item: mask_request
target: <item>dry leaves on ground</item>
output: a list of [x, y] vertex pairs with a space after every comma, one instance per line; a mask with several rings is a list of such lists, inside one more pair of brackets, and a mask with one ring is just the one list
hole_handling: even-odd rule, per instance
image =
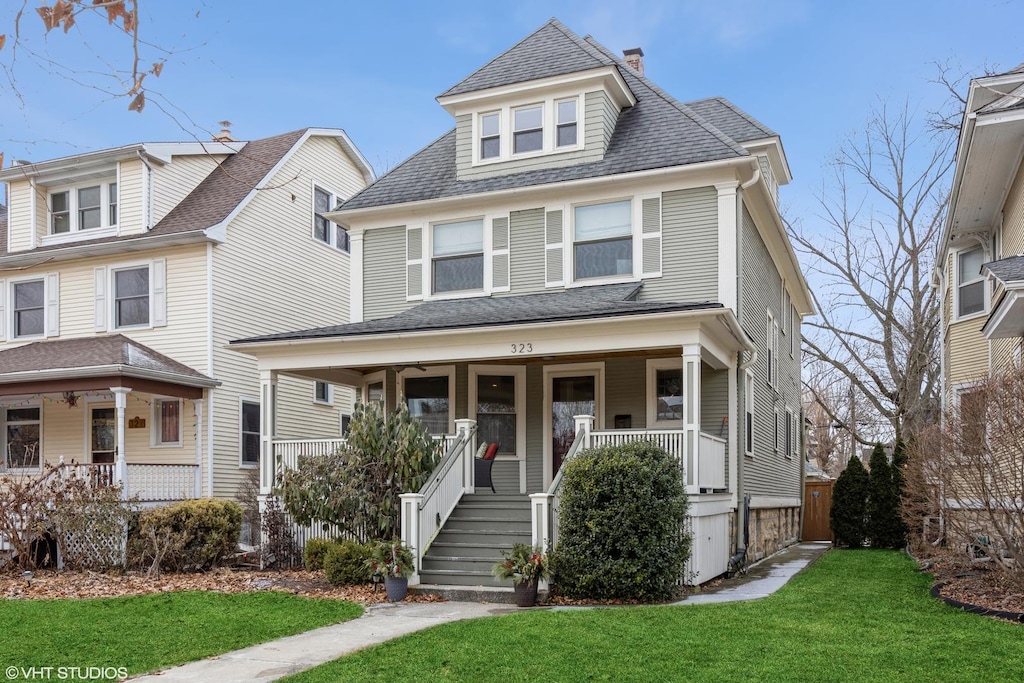
[[931, 565], [927, 570], [934, 575], [936, 582], [945, 584], [940, 590], [941, 595], [972, 605], [1000, 611], [1024, 613], [1024, 593], [1019, 586], [1013, 583], [1005, 572], [986, 562], [972, 561], [966, 558], [942, 556], [930, 559]]

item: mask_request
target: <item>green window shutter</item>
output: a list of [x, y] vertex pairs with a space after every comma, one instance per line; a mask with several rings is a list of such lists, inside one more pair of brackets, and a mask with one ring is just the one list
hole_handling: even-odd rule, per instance
[[422, 287], [423, 277], [423, 254], [422, 247], [423, 229], [419, 227], [407, 228], [407, 299], [423, 299]]
[[545, 282], [547, 287], [554, 287], [563, 286], [565, 281], [563, 270], [563, 256], [564, 252], [563, 235], [563, 211], [559, 210], [546, 211], [545, 222]]
[[492, 219], [492, 238], [491, 242], [492, 276], [491, 291], [510, 291], [510, 221], [508, 215]]
[[662, 273], [662, 240], [661, 217], [661, 201], [660, 197], [642, 199], [642, 227], [641, 240], [642, 262], [642, 277], [660, 277]]

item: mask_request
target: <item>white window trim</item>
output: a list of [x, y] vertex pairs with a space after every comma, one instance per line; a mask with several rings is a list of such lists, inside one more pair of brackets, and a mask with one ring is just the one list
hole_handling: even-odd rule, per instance
[[506, 453], [495, 456], [499, 460], [525, 460], [526, 456], [526, 367], [511, 365], [469, 365], [469, 373], [468, 402], [472, 419], [477, 420], [478, 377], [482, 375], [514, 377], [515, 404], [516, 418], [516, 453], [512, 455]]
[[[121, 263], [107, 267], [106, 280], [108, 299], [106, 307], [107, 323], [107, 331], [152, 329], [166, 325], [166, 319], [161, 324], [157, 324], [158, 313], [157, 292], [158, 287], [163, 286], [164, 307], [166, 311], [166, 261], [161, 258], [152, 260], [136, 261]], [[117, 301], [116, 292], [116, 280], [115, 273], [123, 271], [148, 268], [148, 300], [149, 308], [147, 324], [123, 326], [117, 326], [116, 305]], [[158, 284], [157, 279], [156, 265], [158, 261], [162, 262], [164, 270], [163, 275], [164, 282]]]
[[[477, 216], [447, 218], [426, 223], [421, 241], [424, 249], [422, 261], [422, 301], [472, 298], [490, 295], [492, 288], [490, 259], [493, 254], [490, 224], [494, 217], [502, 214], [486, 214]], [[482, 289], [458, 290], [435, 293], [433, 289], [433, 246], [435, 225], [477, 221], [481, 222], [482, 240]], [[511, 223], [509, 229], [511, 235]]]
[[[56, 274], [42, 273], [35, 275], [8, 279], [6, 289], [6, 318], [4, 326], [0, 326], [1, 331], [5, 326], [8, 331], [7, 338], [12, 341], [35, 340], [44, 339], [54, 335], [49, 334], [50, 304], [51, 306], [50, 277]], [[43, 332], [39, 334], [27, 335], [16, 335], [15, 306], [15, 285], [39, 281], [43, 282]], [[0, 333], [0, 341], [4, 338]]]
[[776, 318], [769, 309], [766, 313], [766, 350], [767, 350], [765, 362], [767, 383], [774, 388], [778, 386], [778, 366], [779, 362], [778, 351], [778, 324]]
[[[314, 380], [312, 388], [312, 396], [313, 394], [312, 402], [317, 405], [328, 406], [334, 406], [334, 386], [328, 382], [323, 382], [316, 380]], [[320, 400], [317, 395], [317, 384], [322, 384], [326, 386], [327, 400]]]
[[396, 373], [396, 395], [401, 401], [405, 401], [404, 382], [405, 378], [421, 378], [447, 376], [449, 393], [448, 428], [447, 434], [455, 434], [454, 416], [456, 396], [455, 375], [455, 365], [450, 365], [427, 367], [423, 371], [415, 368], [406, 368]]
[[[183, 400], [180, 398], [160, 396], [154, 396], [151, 405], [151, 447], [156, 449], [175, 448], [182, 448], [184, 444], [183, 434], [184, 424]], [[160, 442], [160, 436], [161, 430], [159, 405], [164, 402], [176, 402], [178, 405], [178, 437], [176, 442]]]
[[780, 451], [780, 437], [779, 420], [780, 416], [778, 407], [773, 408], [774, 420], [774, 440], [773, 449], [776, 454]]
[[362, 384], [359, 393], [359, 401], [365, 404], [369, 403], [368, 394], [369, 385], [379, 383], [382, 385], [382, 394], [383, 405], [386, 409], [388, 396], [387, 387], [386, 371], [379, 371], [364, 375]]
[[[511, 161], [560, 154], [584, 149], [585, 134], [585, 93], [565, 90], [543, 98], [531, 97], [521, 98], [498, 107], [489, 107], [473, 113], [471, 127], [472, 145], [471, 150], [473, 167], [482, 166]], [[514, 110], [537, 105], [542, 106], [542, 146], [541, 150], [513, 154]], [[557, 114], [556, 103], [576, 98], [577, 104], [576, 110], [577, 140], [576, 145], [557, 146]], [[500, 151], [498, 156], [486, 159], [481, 158], [482, 116], [499, 113], [499, 145]]]
[[[651, 428], [665, 428], [680, 429], [684, 427], [683, 419], [666, 421], [656, 419], [657, 413], [656, 379], [658, 370], [679, 370], [681, 377], [683, 373], [683, 358], [681, 356], [672, 358], [647, 359], [646, 364], [646, 427]], [[680, 392], [681, 398], [684, 402], [683, 406], [685, 409], [685, 387], [681, 381]]]
[[[573, 203], [569, 205], [563, 215], [563, 278], [566, 282], [565, 288], [589, 286], [597, 284], [614, 284], [641, 281], [642, 263], [642, 205], [643, 195], [633, 195], [605, 198], [598, 200]], [[631, 259], [632, 272], [627, 275], [615, 275], [587, 278], [577, 278], [575, 268], [575, 209], [579, 207], [616, 203], [629, 200], [630, 204], [632, 250]]]
[[[339, 253], [350, 254], [351, 248], [345, 249], [337, 245], [337, 229], [339, 225], [332, 221], [328, 220], [328, 240], [324, 241], [316, 237], [316, 191], [319, 190], [330, 195], [329, 200], [329, 211], [333, 211], [338, 202], [343, 200], [342, 195], [329, 187], [325, 184], [313, 179], [310, 186], [310, 237], [315, 244], [332, 248]], [[347, 231], [345, 226], [340, 226]]]
[[[121, 216], [122, 203], [120, 199], [121, 185], [118, 170], [112, 169], [109, 177], [74, 183], [48, 186], [45, 190], [45, 196], [38, 199], [43, 202], [46, 216], [46, 232], [40, 239], [41, 246], [113, 236], [118, 234]], [[99, 185], [100, 189], [101, 201], [100, 205], [101, 223], [99, 227], [82, 229], [78, 225], [78, 190]], [[69, 218], [69, 233], [53, 233], [51, 196], [63, 192], [68, 192]], [[118, 223], [110, 224], [109, 219], [109, 186], [112, 182], [117, 184]]]
[[349, 422], [349, 426], [351, 425], [352, 413], [347, 411], [339, 412], [339, 435], [344, 438], [347, 436], [347, 432], [345, 428], [346, 424], [346, 418]]
[[580, 375], [593, 375], [595, 379], [595, 413], [594, 430], [603, 430], [605, 422], [604, 418], [605, 406], [605, 362], [599, 362], [570, 364], [548, 365], [543, 367], [543, 403], [542, 407], [543, 415], [543, 479], [545, 491], [551, 484], [552, 476], [551, 471], [553, 459], [551, 439], [552, 425], [551, 404], [552, 400], [551, 387], [551, 379], [559, 377], [570, 377]]
[[[10, 403], [5, 402], [0, 410], [0, 434], [4, 439], [0, 444], [3, 449], [3, 456], [0, 460], [0, 470], [6, 474], [34, 474], [42, 472], [44, 461], [44, 441], [45, 431], [44, 426], [45, 412], [41, 401], [38, 397], [14, 396], [9, 396]], [[7, 468], [7, 429], [8, 423], [6, 417], [9, 408], [39, 408], [39, 466], [35, 468]]]
[[788, 405], [785, 410], [786, 414], [786, 430], [788, 433], [788, 444], [786, 444], [785, 453], [784, 452], [785, 458], [792, 459], [794, 454], [796, 441], [795, 436], [795, 426], [793, 417], [794, 415], [792, 410]]
[[990, 308], [991, 288], [986, 284], [982, 285], [984, 301], [983, 308], [979, 311], [961, 316], [959, 312], [960, 308], [959, 304], [960, 292], [961, 287], [981, 281], [985, 282], [986, 278], [979, 273], [967, 281], [961, 281], [960, 266], [960, 254], [976, 250], [981, 251], [983, 262], [986, 258], [984, 245], [974, 245], [957, 249], [953, 254], [953, 265], [954, 273], [952, 299], [952, 312], [954, 321], [963, 321], [986, 316]]
[[[238, 410], [237, 414], [238, 424], [237, 436], [238, 440], [238, 458], [239, 468], [244, 469], [254, 469], [260, 466], [260, 454], [258, 449], [258, 456], [256, 462], [245, 462], [244, 457], [243, 418], [243, 407], [245, 403], [255, 404], [260, 410], [260, 415], [259, 424], [262, 424], [262, 408], [261, 401], [257, 398], [245, 396], [239, 396], [238, 401]], [[258, 433], [262, 443], [262, 433]]]
[[791, 305], [790, 310], [790, 359], [795, 358], [795, 349], [798, 336], [799, 324], [799, 317], [794, 306]]
[[[754, 398], [755, 388], [755, 380], [754, 373], [748, 369], [745, 373], [744, 402], [744, 431], [742, 436], [745, 455], [753, 458], [755, 437], [754, 428], [754, 412], [755, 402]], [[750, 432], [749, 444], [748, 445], [747, 428]]]

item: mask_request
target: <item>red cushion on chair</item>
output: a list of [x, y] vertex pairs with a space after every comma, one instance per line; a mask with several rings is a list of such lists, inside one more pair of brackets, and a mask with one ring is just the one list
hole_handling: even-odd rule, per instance
[[490, 460], [495, 458], [499, 446], [497, 442], [492, 442], [483, 456], [483, 460]]

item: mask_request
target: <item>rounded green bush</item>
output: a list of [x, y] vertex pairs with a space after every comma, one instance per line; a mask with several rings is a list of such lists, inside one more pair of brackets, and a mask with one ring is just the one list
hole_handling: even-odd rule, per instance
[[237, 551], [241, 529], [242, 513], [241, 507], [235, 501], [215, 499], [197, 499], [146, 510], [141, 513], [135, 531], [138, 539], [133, 547], [142, 549], [142, 562], [150, 562], [159, 555], [161, 571], [189, 571], [206, 570], [221, 564], [225, 558]]
[[561, 499], [559, 540], [552, 559], [555, 582], [561, 594], [574, 598], [662, 601], [672, 598], [677, 592], [677, 581], [683, 576], [690, 553], [690, 535], [685, 531], [688, 513], [688, 502], [679, 462], [652, 442], [641, 442], [584, 451], [566, 465]]
[[312, 571], [319, 571], [324, 569], [324, 560], [329, 549], [339, 544], [338, 542], [330, 539], [310, 539], [305, 545], [303, 555], [305, 570]]
[[370, 580], [370, 569], [367, 562], [371, 555], [373, 548], [372, 544], [361, 544], [351, 540], [331, 544], [323, 558], [323, 569], [328, 582], [334, 586], [363, 584]]

